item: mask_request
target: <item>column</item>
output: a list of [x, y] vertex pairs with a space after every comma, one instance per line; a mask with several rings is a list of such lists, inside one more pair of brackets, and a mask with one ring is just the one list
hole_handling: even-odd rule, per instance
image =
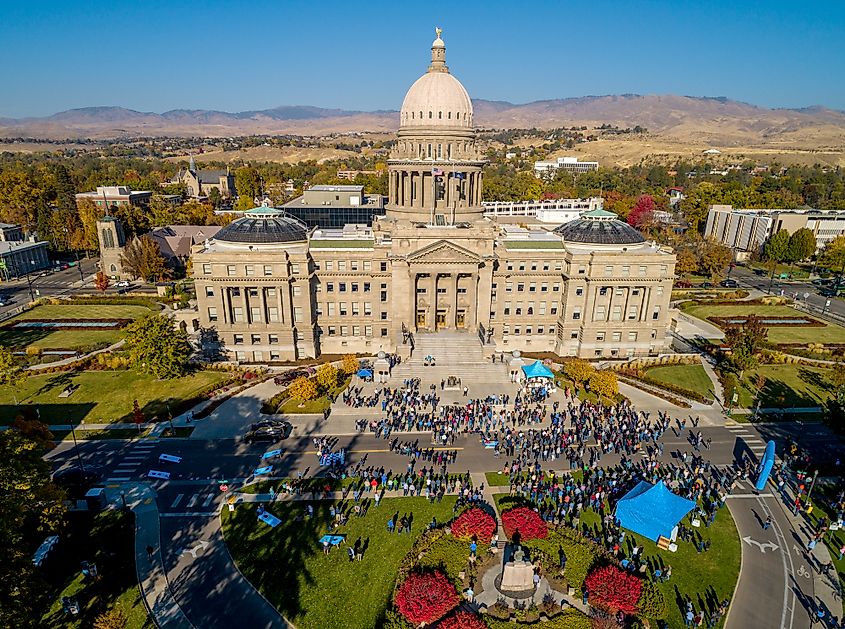
[[259, 290], [259, 297], [261, 306], [262, 320], [263, 323], [269, 323], [269, 319], [267, 306], [266, 293], [266, 287], [262, 286]]
[[430, 289], [427, 293], [430, 295], [429, 304], [429, 315], [426, 322], [429, 329], [434, 330], [436, 329], [436, 320], [438, 296], [437, 293], [437, 284], [438, 274], [433, 272], [429, 273], [429, 281]]
[[[484, 325], [485, 330], [489, 329], [490, 325], [489, 313], [492, 308], [492, 262], [484, 262], [482, 267], [476, 272], [477, 281], [473, 287], [476, 291], [476, 298], [475, 305], [476, 311], [475, 328], [480, 323]], [[501, 295], [504, 295], [504, 288], [502, 285], [501, 290]]]
[[231, 304], [230, 287], [226, 286], [221, 287], [222, 307], [223, 322], [227, 324], [231, 324], [232, 322]]
[[[459, 274], [455, 272], [452, 276], [452, 284], [453, 292], [451, 301], [452, 303], [452, 311], [450, 316], [452, 324], [451, 327], [457, 329], [458, 327], [457, 323], [458, 301], [458, 286]], [[466, 313], [465, 315], [465, 326], [466, 324]]]
[[249, 304], [249, 300], [247, 294], [248, 289], [244, 284], [241, 287], [242, 298], [244, 310], [244, 321], [249, 324], [252, 323], [251, 318]]
[[648, 314], [651, 289], [650, 287], [643, 287], [643, 297], [641, 310], [640, 321], [644, 322], [648, 320], [649, 312]]
[[478, 315], [478, 290], [479, 278], [477, 272], [468, 276], [469, 284], [467, 288], [468, 302], [468, 306], [465, 318], [465, 325], [466, 329], [475, 331], [477, 327]]

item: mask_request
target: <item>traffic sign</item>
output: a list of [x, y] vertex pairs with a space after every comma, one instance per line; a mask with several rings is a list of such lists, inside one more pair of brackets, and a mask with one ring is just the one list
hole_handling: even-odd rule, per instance
[[219, 489], [221, 492], [225, 492], [228, 491], [229, 487], [228, 485], [224, 483], [219, 485]]
[[160, 454], [159, 459], [160, 462], [180, 463], [182, 458], [177, 456], [166, 454]]
[[165, 479], [165, 480], [170, 478], [170, 473], [162, 471], [154, 470], [150, 470], [148, 473], [148, 477], [155, 478]]

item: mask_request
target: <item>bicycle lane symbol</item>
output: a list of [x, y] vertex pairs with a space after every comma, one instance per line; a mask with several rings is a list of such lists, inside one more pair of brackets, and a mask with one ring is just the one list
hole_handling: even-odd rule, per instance
[[797, 572], [798, 576], [806, 578], [810, 578], [811, 575], [804, 565], [800, 565]]

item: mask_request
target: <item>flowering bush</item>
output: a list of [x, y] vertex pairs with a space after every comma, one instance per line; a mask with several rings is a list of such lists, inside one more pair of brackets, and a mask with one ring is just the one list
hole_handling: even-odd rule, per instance
[[424, 623], [431, 623], [441, 618], [458, 605], [460, 599], [454, 586], [442, 572], [436, 571], [425, 573], [411, 573], [399, 589], [395, 598], [395, 603], [401, 614], [415, 624]]
[[438, 629], [488, 629], [488, 625], [478, 616], [469, 612], [462, 611], [445, 619], [438, 625]]
[[522, 540], [547, 538], [548, 530], [546, 523], [542, 519], [537, 512], [527, 507], [518, 507], [502, 513], [502, 522], [507, 536], [512, 539], [514, 534], [518, 532]]
[[595, 569], [587, 577], [585, 584], [588, 589], [590, 601], [603, 604], [614, 610], [620, 610], [627, 614], [635, 614], [638, 609], [638, 603], [643, 585], [642, 580], [637, 577], [611, 565]]
[[473, 535], [485, 542], [489, 542], [492, 538], [497, 526], [494, 518], [481, 508], [473, 507], [461, 513], [451, 526], [452, 533], [455, 537], [465, 539], [471, 539]]

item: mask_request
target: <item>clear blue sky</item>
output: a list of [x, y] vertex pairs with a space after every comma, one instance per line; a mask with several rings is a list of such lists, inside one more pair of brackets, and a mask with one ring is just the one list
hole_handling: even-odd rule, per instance
[[818, 104], [845, 110], [845, 6], [841, 0], [695, 1], [605, 0], [411, 2], [406, 0], [353, 2], [272, 0], [181, 2], [150, 0], [22, 1], [0, 0], [0, 40], [2, 47], [0, 116], [40, 116], [79, 106], [119, 105], [143, 111], [196, 108], [236, 111], [300, 104], [357, 109], [398, 109], [406, 89], [426, 68], [435, 24], [444, 28], [448, 64], [474, 98], [526, 102], [541, 99], [624, 93], [724, 96], [769, 107], [798, 107]]

